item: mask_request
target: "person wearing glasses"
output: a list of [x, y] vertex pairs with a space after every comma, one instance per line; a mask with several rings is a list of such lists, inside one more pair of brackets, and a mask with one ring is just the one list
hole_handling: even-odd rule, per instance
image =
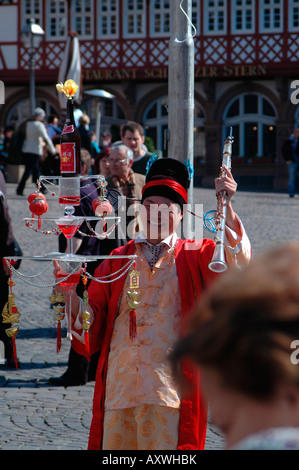
[[136, 173], [132, 170], [133, 158], [133, 153], [130, 148], [123, 144], [119, 144], [111, 147], [111, 152], [109, 157], [107, 160], [109, 163], [111, 176], [107, 178], [107, 188], [112, 188], [116, 189], [120, 192], [124, 199], [120, 213], [123, 232], [127, 232], [127, 240], [131, 239], [133, 234], [130, 229], [129, 225], [136, 217], [136, 212], [134, 208], [141, 199], [142, 197], [142, 189], [145, 183], [145, 176], [142, 174]]

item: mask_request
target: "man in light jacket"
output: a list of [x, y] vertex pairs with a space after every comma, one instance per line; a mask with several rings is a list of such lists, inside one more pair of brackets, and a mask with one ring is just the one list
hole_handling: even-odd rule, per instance
[[45, 142], [50, 153], [55, 154], [56, 152], [55, 148], [47, 132], [47, 130], [43, 122], [42, 122], [45, 117], [45, 113], [43, 109], [39, 108], [36, 108], [33, 116], [25, 122], [24, 139], [21, 151], [22, 153], [22, 159], [25, 165], [25, 171], [18, 185], [16, 192], [19, 195], [23, 195], [26, 182], [30, 175], [32, 174], [33, 181], [37, 181], [40, 175], [40, 161], [43, 155], [43, 143]]

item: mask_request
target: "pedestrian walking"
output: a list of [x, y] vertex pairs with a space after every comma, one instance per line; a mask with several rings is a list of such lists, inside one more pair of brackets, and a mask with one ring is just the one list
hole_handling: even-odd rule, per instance
[[42, 122], [45, 117], [45, 113], [43, 109], [36, 107], [33, 117], [27, 119], [24, 125], [24, 140], [21, 151], [22, 153], [22, 159], [26, 168], [16, 190], [17, 195], [22, 195], [28, 178], [32, 175], [33, 181], [37, 182], [40, 175], [40, 167], [44, 152], [44, 144], [46, 144], [47, 149], [53, 154], [55, 154], [55, 148], [48, 134], [44, 123]]

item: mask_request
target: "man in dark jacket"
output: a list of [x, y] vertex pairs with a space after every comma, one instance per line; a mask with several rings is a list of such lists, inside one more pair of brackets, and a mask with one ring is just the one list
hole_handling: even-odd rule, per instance
[[299, 146], [298, 142], [299, 134], [299, 128], [295, 128], [292, 135], [285, 141], [282, 147], [282, 153], [284, 158], [287, 163], [288, 167], [288, 172], [289, 176], [288, 185], [289, 196], [294, 198], [295, 193], [296, 181], [296, 177], [298, 169], [299, 159]]

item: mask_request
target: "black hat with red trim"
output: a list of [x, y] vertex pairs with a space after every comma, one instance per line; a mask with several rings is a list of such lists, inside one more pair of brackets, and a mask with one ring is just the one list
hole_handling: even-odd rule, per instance
[[151, 196], [163, 196], [178, 204], [183, 210], [183, 205], [188, 203], [188, 196], [187, 191], [190, 185], [189, 174], [188, 170], [185, 164], [175, 159], [169, 158], [160, 158], [155, 160], [150, 167], [146, 176], [145, 184], [142, 191], [142, 202], [147, 198]]

